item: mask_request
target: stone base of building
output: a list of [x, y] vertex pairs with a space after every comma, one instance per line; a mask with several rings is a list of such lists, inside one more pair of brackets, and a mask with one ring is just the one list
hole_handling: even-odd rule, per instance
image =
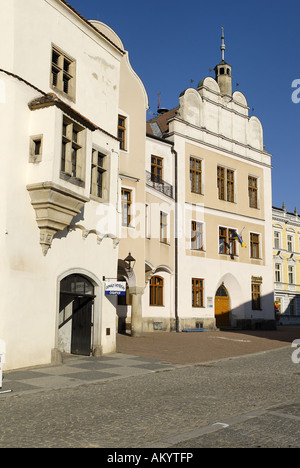
[[277, 326], [276, 320], [271, 320], [253, 319], [255, 320], [249, 319], [238, 319], [236, 322], [236, 327], [234, 328], [245, 330], [276, 330]]
[[[232, 324], [227, 327], [220, 327], [232, 330], [276, 330], [277, 325], [276, 320], [248, 319], [236, 319]], [[216, 326], [216, 322], [215, 318], [195, 318], [178, 318], [178, 331], [203, 329], [212, 331], [220, 329]], [[157, 317], [155, 318], [143, 318], [143, 333], [160, 332], [158, 331], [169, 332], [177, 331], [175, 318], [170, 319]], [[130, 318], [119, 318], [118, 325], [118, 333], [130, 333], [131, 327]]]
[[[153, 317], [149, 318], [143, 318], [143, 333], [160, 332], [158, 331], [169, 332], [173, 332], [177, 331], [176, 321], [175, 318], [170, 318]], [[197, 329], [216, 330], [215, 318], [178, 318], [178, 332], [187, 329]], [[118, 333], [130, 333], [131, 327], [130, 318], [118, 318]]]

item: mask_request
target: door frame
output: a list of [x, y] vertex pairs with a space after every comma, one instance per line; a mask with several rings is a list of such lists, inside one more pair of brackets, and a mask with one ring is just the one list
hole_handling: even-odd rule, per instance
[[[74, 297], [74, 301], [72, 305], [72, 313], [71, 320], [72, 318], [71, 335], [71, 354], [80, 355], [85, 355], [89, 356], [92, 351], [93, 320], [93, 312], [94, 296], [76, 295]], [[84, 329], [81, 337], [80, 334], [81, 325], [84, 325]], [[79, 303], [79, 307], [75, 309], [76, 302]], [[82, 298], [83, 302], [80, 304]]]
[[[215, 294], [214, 301], [214, 312], [216, 324], [217, 328], [218, 326], [222, 327], [222, 326], [229, 327], [231, 324], [231, 313], [230, 300], [230, 296], [228, 290], [224, 284], [225, 283], [221, 283], [217, 289]], [[221, 318], [222, 314], [216, 314], [216, 308], [217, 298], [222, 299], [226, 298], [226, 301], [228, 310], [229, 311], [225, 313], [229, 315], [225, 323], [221, 323], [218, 325], [218, 319], [219, 317], [221, 322]], [[226, 293], [226, 296], [218, 296], [217, 294], [219, 290], [222, 287]]]
[[[86, 278], [93, 285], [94, 289], [94, 293], [93, 318], [93, 323], [91, 343], [91, 347], [93, 351], [97, 348], [101, 348], [102, 344], [102, 311], [103, 293], [104, 287], [102, 282], [91, 272], [87, 270], [79, 268], [72, 268], [59, 275], [57, 279], [56, 296], [56, 310], [55, 343], [55, 348], [60, 352], [64, 352], [59, 346], [59, 316], [60, 294], [60, 285], [62, 280], [69, 276], [74, 275], [80, 275]], [[71, 349], [71, 338], [70, 336], [69, 349]]]

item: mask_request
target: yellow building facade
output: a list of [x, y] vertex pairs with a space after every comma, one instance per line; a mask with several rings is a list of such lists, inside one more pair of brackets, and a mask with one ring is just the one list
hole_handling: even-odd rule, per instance
[[288, 212], [283, 204], [282, 208], [273, 207], [273, 251], [274, 273], [274, 282], [275, 304], [278, 322], [283, 325], [290, 324], [300, 324], [300, 218], [296, 210], [293, 212]]

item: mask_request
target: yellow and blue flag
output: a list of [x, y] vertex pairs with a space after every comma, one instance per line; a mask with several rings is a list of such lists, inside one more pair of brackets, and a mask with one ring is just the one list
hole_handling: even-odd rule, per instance
[[239, 235], [235, 229], [232, 234], [231, 240], [238, 240], [242, 247], [246, 247], [246, 245], [242, 238], [241, 234]]

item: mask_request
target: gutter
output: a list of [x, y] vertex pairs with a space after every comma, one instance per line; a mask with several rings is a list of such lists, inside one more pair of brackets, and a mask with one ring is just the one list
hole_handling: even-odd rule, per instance
[[175, 187], [174, 193], [175, 191], [175, 328], [176, 332], [180, 332], [179, 328], [178, 305], [178, 194], [177, 173], [178, 155], [173, 146], [171, 150], [174, 155], [175, 159], [175, 179], [174, 183]]

